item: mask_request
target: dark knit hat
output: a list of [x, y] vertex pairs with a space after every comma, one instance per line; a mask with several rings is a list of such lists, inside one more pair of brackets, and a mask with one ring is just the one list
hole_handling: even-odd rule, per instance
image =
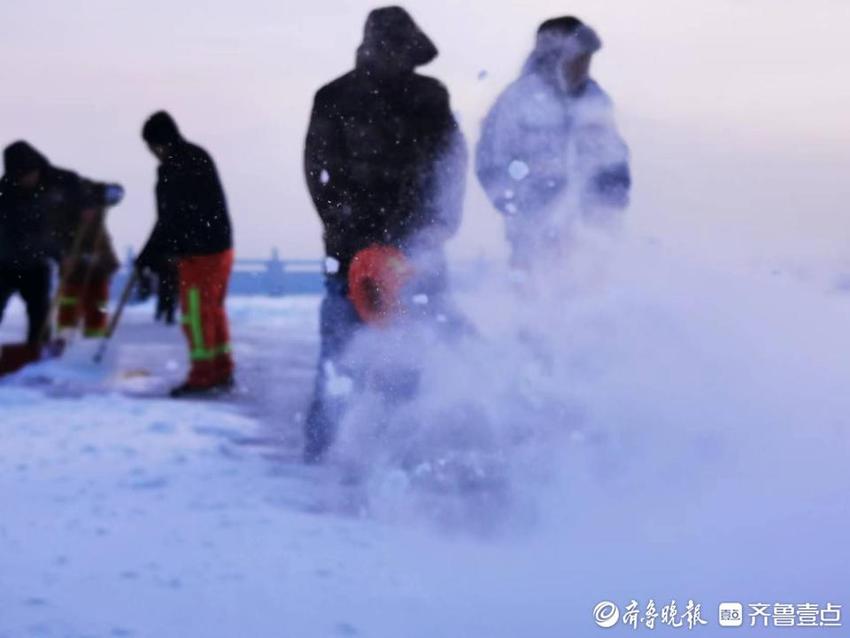
[[570, 35], [583, 25], [583, 22], [574, 16], [563, 16], [565, 17], [552, 18], [545, 21], [541, 24], [537, 31], [538, 35], [544, 32], [559, 32], [565, 35]]
[[142, 137], [148, 144], [163, 145], [174, 143], [181, 139], [181, 135], [177, 126], [173, 118], [166, 111], [158, 111], [149, 117], [145, 123], [142, 130]]
[[574, 55], [589, 54], [594, 53], [601, 48], [602, 44], [601, 40], [593, 29], [574, 16], [565, 16], [546, 20], [539, 26], [537, 33], [537, 47], [549, 48], [558, 46], [562, 47], [566, 46]]
[[15, 177], [20, 176], [35, 170], [41, 170], [48, 166], [48, 162], [46, 158], [32, 146], [25, 141], [20, 140], [11, 144], [4, 149], [4, 164], [6, 174]]

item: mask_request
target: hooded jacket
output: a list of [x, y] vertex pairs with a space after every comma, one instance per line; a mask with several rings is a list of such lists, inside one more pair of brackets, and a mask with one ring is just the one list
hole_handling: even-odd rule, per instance
[[[69, 252], [80, 227], [80, 213], [87, 208], [101, 208], [116, 203], [111, 194], [117, 186], [84, 179], [70, 171], [53, 167], [43, 155], [25, 141], [17, 141], [4, 150], [5, 175], [0, 180], [0, 266], [9, 269], [25, 269], [42, 264], [49, 259], [59, 260]], [[35, 170], [39, 171], [39, 179], [34, 188], [26, 188], [19, 183], [21, 177]]]
[[[578, 86], [566, 87], [562, 68], [582, 56], [590, 56], [602, 46], [594, 31], [573, 17], [545, 23], [538, 35], [535, 47], [525, 64], [521, 76], [501, 94], [483, 122], [481, 137], [476, 150], [476, 174], [489, 199], [498, 210], [519, 222], [544, 225], [546, 219], [554, 214], [591, 218], [601, 210], [621, 209], [627, 205], [631, 180], [628, 164], [628, 149], [617, 131], [610, 100], [596, 82], [589, 78]], [[567, 30], [545, 28], [549, 23], [568, 23]]]
[[436, 250], [457, 230], [461, 215], [467, 157], [465, 143], [450, 107], [448, 92], [438, 80], [415, 73], [415, 68], [433, 60], [438, 50], [404, 10], [395, 6], [372, 11], [366, 22], [363, 41], [357, 52], [355, 69], [320, 89], [316, 94], [305, 145], [304, 166], [308, 188], [323, 224], [326, 254], [340, 262], [339, 274], [344, 275], [355, 252], [375, 243], [408, 249], [416, 242]]
[[139, 257], [139, 263], [148, 265], [162, 258], [215, 254], [232, 248], [232, 229], [225, 196], [213, 159], [204, 149], [185, 140], [170, 115], [161, 111], [150, 117], [141, 133], [148, 144], [165, 146], [167, 155], [160, 163], [156, 187], [157, 221], [149, 239]]

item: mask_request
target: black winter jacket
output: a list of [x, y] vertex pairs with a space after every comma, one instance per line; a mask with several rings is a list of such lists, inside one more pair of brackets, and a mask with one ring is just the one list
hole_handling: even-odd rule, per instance
[[180, 138], [170, 145], [168, 157], [159, 165], [156, 189], [157, 221], [149, 239], [139, 258], [140, 263], [149, 264], [161, 258], [171, 256], [179, 257], [214, 254], [232, 248], [232, 229], [225, 196], [213, 159], [204, 149]]
[[304, 166], [308, 188], [324, 227], [325, 253], [339, 261], [342, 275], [356, 252], [376, 242], [406, 249], [415, 241], [437, 250], [456, 231], [461, 217], [467, 158], [466, 146], [451, 110], [447, 89], [437, 80], [414, 73], [414, 68], [431, 60], [437, 53], [435, 47], [401, 8], [374, 10], [367, 21], [364, 43], [359, 49], [356, 68], [317, 91], [305, 146]]
[[[6, 268], [28, 268], [50, 259], [59, 260], [70, 250], [82, 210], [88, 208], [100, 208], [110, 204], [108, 193], [110, 185], [85, 179], [70, 171], [51, 166], [45, 157], [24, 141], [8, 146], [5, 153], [6, 173], [0, 180], [0, 265]], [[18, 183], [17, 166], [20, 161], [41, 172], [35, 188], [27, 189]]]

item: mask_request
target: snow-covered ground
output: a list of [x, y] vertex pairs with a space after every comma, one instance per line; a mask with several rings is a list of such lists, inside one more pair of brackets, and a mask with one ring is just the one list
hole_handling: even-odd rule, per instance
[[[702, 269], [676, 257], [622, 256], [605, 284], [571, 289], [567, 301], [535, 327], [550, 342], [552, 358], [518, 354], [526, 340], [495, 339], [516, 328], [509, 316], [527, 311], [496, 284], [462, 299], [484, 338], [438, 357], [448, 368], [423, 384], [423, 392], [458, 398], [467, 393], [493, 431], [504, 426], [499, 414], [522, 420], [556, 395], [572, 427], [521, 452], [524, 463], [507, 463], [508, 497], [488, 500], [460, 491], [421, 498], [395, 468], [383, 468], [366, 486], [353, 484], [331, 467], [307, 468], [299, 463], [301, 421], [310, 394], [316, 345], [316, 298], [230, 300], [241, 390], [226, 401], [168, 401], [157, 397], [186, 370], [179, 330], [152, 324], [150, 307], [132, 307], [104, 366], [90, 364], [92, 344], [77, 342], [63, 360], [32, 367], [0, 384], [0, 636], [313, 637], [576, 637], [635, 634], [633, 629], [599, 630], [591, 614], [598, 601], [670, 603], [700, 602], [709, 624], [693, 629], [700, 636], [728, 635], [716, 626], [719, 601], [850, 604], [849, 428], [850, 414], [849, 298], [798, 284]], [[16, 340], [23, 330], [22, 310], [16, 301], [0, 331], [0, 341]], [[522, 410], [506, 403], [514, 380], [527, 404]], [[842, 630], [814, 629], [813, 635], [840, 635]], [[770, 630], [744, 628], [743, 635], [766, 635]], [[661, 634], [689, 631], [658, 627]]]

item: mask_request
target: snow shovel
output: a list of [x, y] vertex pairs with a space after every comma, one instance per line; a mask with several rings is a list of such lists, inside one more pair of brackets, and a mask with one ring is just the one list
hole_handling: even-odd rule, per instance
[[109, 343], [116, 330], [122, 316], [125, 306], [127, 305], [139, 276], [137, 268], [133, 267], [131, 273], [123, 290], [117, 307], [110, 321], [105, 334], [93, 359], [94, 363], [99, 364], [101, 363], [108, 349]]
[[29, 364], [42, 359], [42, 348], [37, 345], [33, 345], [26, 343], [14, 343], [0, 346], [0, 377], [16, 372]]
[[[47, 340], [43, 338], [37, 343], [33, 344], [25, 342], [0, 345], [0, 377], [16, 372], [25, 366], [43, 359], [49, 359], [62, 357], [66, 344], [65, 340], [60, 338]], [[46, 337], [50, 320], [56, 305], [58, 305], [58, 291], [51, 303], [51, 310], [45, 323], [39, 333]]]

